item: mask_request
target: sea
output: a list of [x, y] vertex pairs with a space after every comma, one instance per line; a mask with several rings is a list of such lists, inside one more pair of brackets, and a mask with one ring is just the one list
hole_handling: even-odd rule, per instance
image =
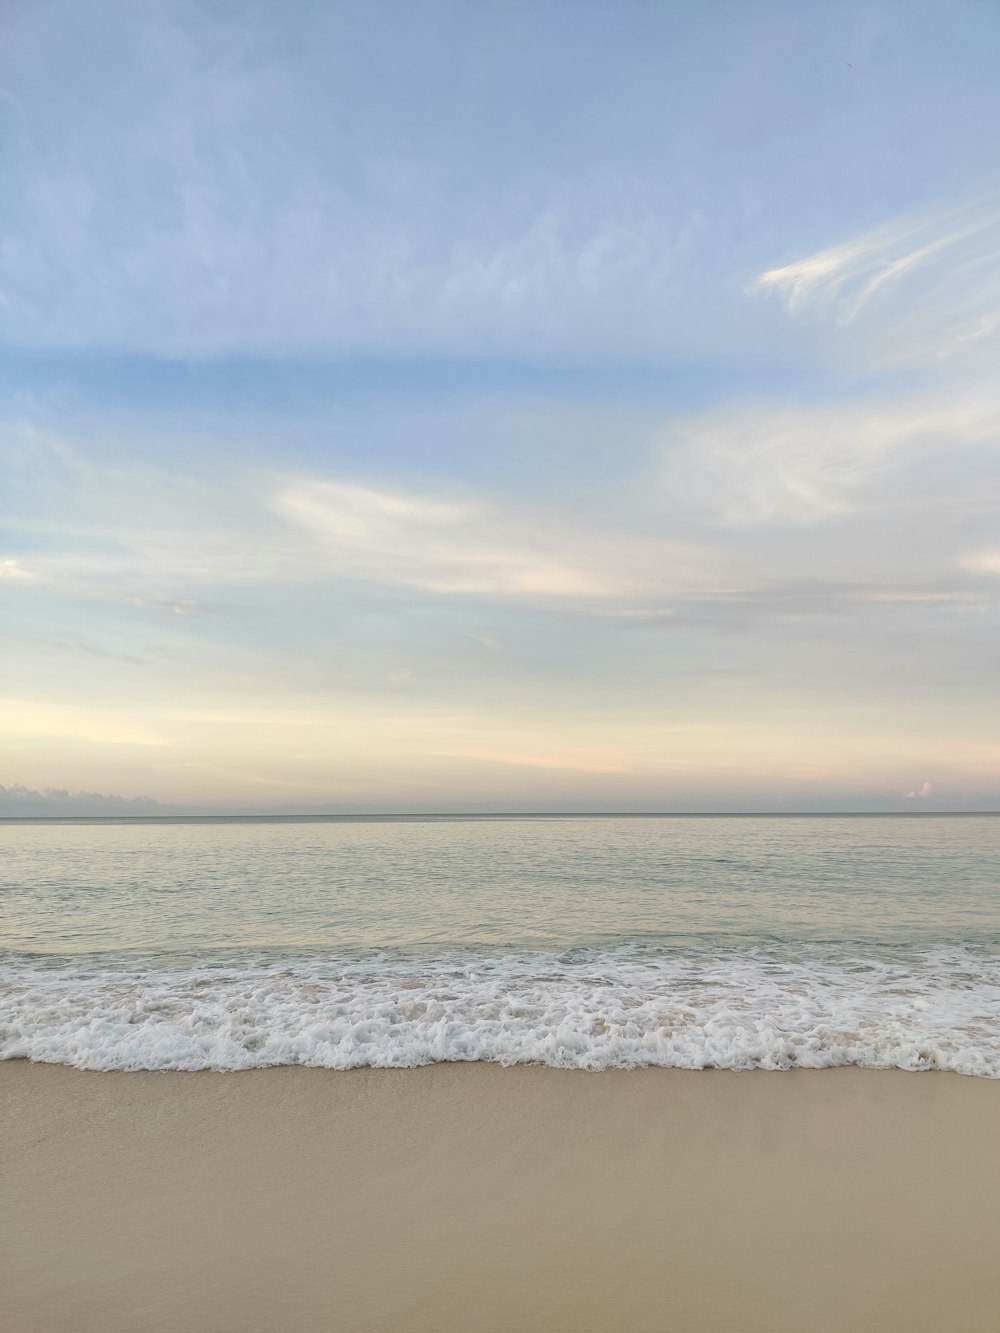
[[0, 822], [0, 1055], [99, 1070], [240, 1070], [270, 1066], [407, 1067], [442, 1061], [528, 1062], [593, 1071], [646, 1066], [782, 1070], [852, 1065], [1000, 1078], [1000, 816], [563, 816], [14, 820]]

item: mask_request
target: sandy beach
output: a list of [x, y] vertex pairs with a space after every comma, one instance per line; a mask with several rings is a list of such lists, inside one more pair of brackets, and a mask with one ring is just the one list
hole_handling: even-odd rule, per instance
[[321, 1330], [641, 1330], [899, 1333], [994, 1333], [999, 1318], [994, 1264], [1000, 1245], [1000, 1083], [951, 1075], [835, 1070], [784, 1073], [653, 1070], [598, 1074], [479, 1064], [349, 1073], [293, 1068], [237, 1073], [92, 1073], [15, 1061], [0, 1066], [3, 1111], [2, 1326], [11, 1333], [317, 1333]]

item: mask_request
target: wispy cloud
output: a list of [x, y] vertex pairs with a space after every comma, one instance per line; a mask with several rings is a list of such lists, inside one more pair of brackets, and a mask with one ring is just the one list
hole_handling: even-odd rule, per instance
[[40, 581], [41, 577], [38, 572], [25, 567], [23, 561], [11, 557], [0, 561], [0, 581], [18, 582], [22, 583]]
[[7, 632], [0, 634], [0, 643], [7, 654], [78, 656], [128, 666], [146, 666], [155, 654], [148, 655], [136, 652], [120, 652], [87, 639], [64, 636], [35, 636], [23, 633], [15, 634]]
[[329, 574], [426, 589], [431, 592], [483, 596], [584, 599], [634, 595], [644, 585], [633, 563], [615, 556], [603, 535], [595, 532], [588, 539], [559, 528], [550, 520], [521, 518], [479, 501], [449, 502], [324, 480], [304, 479], [285, 486], [277, 495], [275, 508], [318, 540], [327, 555]]
[[972, 573], [990, 576], [1000, 576], [1000, 548], [982, 550], [965, 556], [959, 562], [962, 567]]
[[[658, 182], [629, 166], [618, 137], [597, 170], [545, 170], [571, 113], [548, 89], [563, 77], [564, 43], [534, 42], [535, 55], [552, 74], [532, 90], [516, 74], [524, 49], [524, 18], [496, 11], [424, 15], [397, 5], [388, 44], [372, 39], [379, 26], [351, 6], [313, 7], [292, 26], [265, 6], [250, 4], [236, 20], [166, 3], [154, 24], [119, 6], [91, 6], [85, 19], [61, 5], [20, 13], [5, 72], [11, 141], [6, 163], [9, 197], [0, 267], [0, 336], [23, 347], [125, 350], [204, 359], [227, 355], [522, 355], [599, 354], [613, 324], [615, 356], [628, 359], [668, 340], [659, 309], [673, 293], [699, 229], [698, 219]], [[453, 110], [457, 64], [445, 54], [459, 30], [491, 59], [478, 57], [470, 124]], [[513, 117], [523, 145], [511, 156], [499, 126]], [[650, 94], [662, 98], [663, 79], [649, 75]], [[598, 104], [604, 82], [592, 79], [589, 96]], [[540, 12], [532, 25], [543, 33], [553, 22]], [[60, 132], [72, 115], [71, 142]]]
[[[8, 581], [12, 584], [30, 585], [37, 590], [72, 599], [110, 602], [169, 617], [183, 617], [219, 612], [219, 606], [188, 598], [172, 598], [115, 586], [115, 580], [131, 572], [127, 561], [121, 556], [96, 562], [83, 555], [39, 556], [29, 559], [9, 559], [0, 564], [0, 581]], [[157, 573], [169, 575], [169, 568], [161, 565]]]
[[463, 632], [465, 637], [481, 645], [487, 652], [498, 653], [503, 651], [503, 642], [501, 638], [487, 628], [477, 626]]
[[978, 354], [978, 344], [1000, 332], [1000, 205], [993, 199], [904, 217], [793, 262], [761, 273], [750, 286], [751, 292], [774, 292], [783, 299], [790, 314], [814, 313], [831, 317], [840, 328], [858, 324], [868, 343], [875, 342], [889, 360], [937, 360]]
[[905, 219], [889, 224], [785, 266], [763, 272], [752, 285], [751, 290], [774, 290], [784, 297], [789, 309], [793, 312], [808, 303], [834, 307], [841, 323], [849, 323], [879, 290], [898, 281], [931, 261], [941, 252], [998, 225], [1000, 215], [991, 213], [941, 233], [942, 223], [955, 220], [953, 215]]
[[568, 750], [539, 752], [535, 750], [514, 751], [472, 748], [456, 748], [437, 752], [438, 757], [467, 760], [477, 763], [496, 764], [524, 768], [535, 768], [594, 774], [616, 774], [629, 772], [628, 766], [615, 758], [593, 753], [585, 749], [573, 748]]
[[367, 583], [422, 590], [435, 595], [535, 603], [567, 601], [581, 605], [705, 587], [719, 577], [719, 560], [697, 541], [673, 539], [652, 529], [643, 534], [597, 505], [564, 504], [452, 486], [420, 491], [316, 474], [269, 472], [237, 468], [222, 482], [209, 466], [199, 477], [90, 461], [70, 450], [72, 468], [67, 489], [53, 487], [53, 494], [73, 496], [62, 512], [11, 519], [11, 534], [22, 533], [32, 553], [8, 556], [0, 567], [5, 583], [74, 599], [110, 602], [174, 619], [220, 612], [220, 598], [205, 591], [244, 586]]
[[885, 617], [893, 612], [911, 617], [922, 609], [932, 613], [978, 613], [997, 604], [997, 596], [966, 586], [968, 581], [952, 573], [935, 582], [893, 583], [889, 581], [847, 582], [819, 578], [807, 579], [785, 578], [772, 584], [760, 583], [724, 590], [663, 609], [629, 608], [614, 614], [626, 625], [659, 629], [682, 629], [686, 627], [749, 629], [799, 620], [820, 620], [869, 625], [885, 624]]
[[172, 740], [163, 731], [150, 729], [144, 718], [134, 720], [120, 709], [110, 705], [94, 708], [41, 701], [27, 697], [0, 697], [0, 733], [9, 736], [79, 740], [98, 745], [148, 747], [157, 748], [172, 745]]
[[667, 500], [712, 522], [736, 526], [776, 523], [810, 524], [841, 514], [864, 502], [867, 491], [885, 478], [888, 466], [963, 448], [993, 448], [1000, 432], [1000, 401], [991, 390], [970, 389], [848, 403], [826, 402], [794, 407], [775, 405], [729, 407], [671, 424], [663, 433], [661, 485]]

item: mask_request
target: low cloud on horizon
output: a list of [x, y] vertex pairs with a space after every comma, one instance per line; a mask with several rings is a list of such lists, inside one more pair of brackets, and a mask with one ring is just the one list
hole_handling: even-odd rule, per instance
[[0, 785], [0, 818], [65, 817], [88, 817], [125, 815], [134, 816], [160, 813], [163, 807], [151, 797], [111, 795], [96, 792], [53, 789], [38, 791], [14, 784], [9, 786]]

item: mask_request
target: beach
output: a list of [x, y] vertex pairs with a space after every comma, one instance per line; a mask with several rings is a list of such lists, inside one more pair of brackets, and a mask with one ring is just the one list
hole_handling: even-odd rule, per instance
[[993, 1332], [998, 1325], [995, 1262], [1000, 1246], [1000, 1082], [951, 1074], [839, 1069], [785, 1072], [651, 1069], [599, 1073], [482, 1063], [440, 1064], [411, 1070], [282, 1068], [234, 1073], [102, 1073], [14, 1060], [0, 1064], [3, 1134], [0, 1322], [7, 1333], [313, 1333], [334, 1330], [662, 1330], [790, 1333]]
[[997, 1333], [1000, 1208], [1000, 920], [997, 914], [1000, 819], [958, 818], [201, 821], [8, 826], [0, 831], [11, 868], [0, 971], [0, 1328], [5, 1333], [467, 1333]]

